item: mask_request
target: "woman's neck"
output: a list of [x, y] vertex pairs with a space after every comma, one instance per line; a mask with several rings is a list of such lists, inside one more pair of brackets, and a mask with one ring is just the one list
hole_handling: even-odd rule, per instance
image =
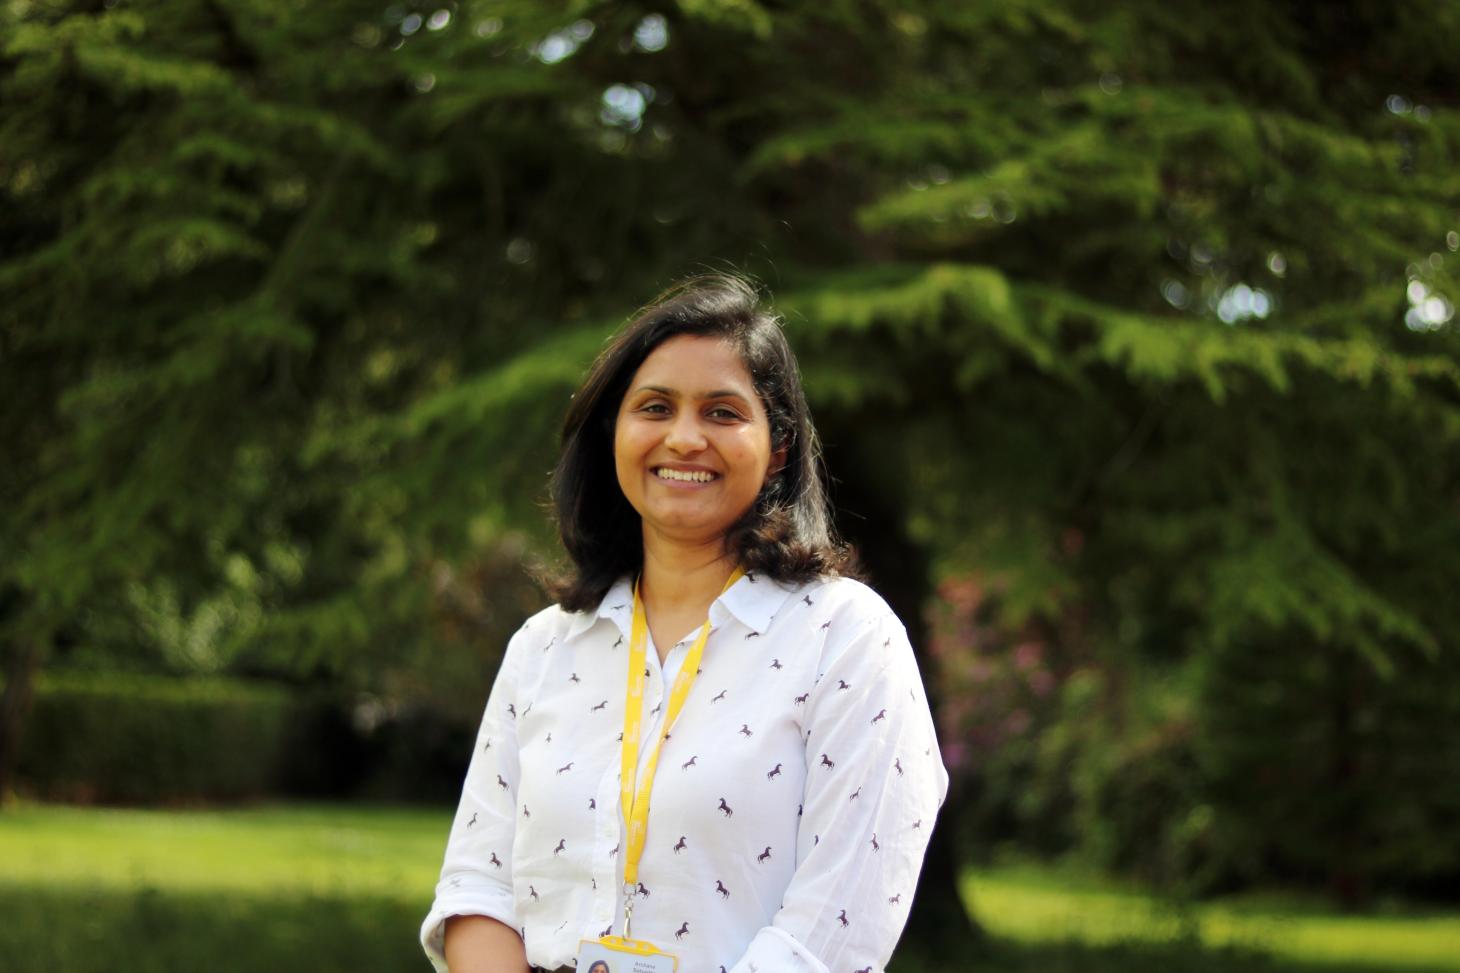
[[735, 568], [735, 558], [725, 551], [721, 540], [702, 545], [664, 542], [645, 533], [640, 592], [650, 627], [662, 659], [670, 646], [667, 641], [676, 638], [704, 620], [710, 606], [723, 591], [726, 581]]
[[672, 611], [690, 609], [697, 607], [707, 608], [722, 591], [735, 566], [734, 557], [724, 550], [723, 542], [718, 539], [712, 543], [695, 545], [657, 541], [645, 536], [643, 570], [640, 584], [640, 593], [646, 604]]

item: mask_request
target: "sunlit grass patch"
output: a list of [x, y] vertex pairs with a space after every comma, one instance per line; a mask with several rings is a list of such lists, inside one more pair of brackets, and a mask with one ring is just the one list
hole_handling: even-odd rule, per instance
[[416, 942], [417, 928], [431, 901], [450, 818], [445, 811], [332, 805], [297, 805], [199, 811], [134, 810], [23, 805], [0, 812], [0, 967], [8, 973], [158, 973], [201, 968], [218, 973], [318, 973], [329, 970], [369, 973], [429, 968]]
[[1335, 915], [1308, 898], [1268, 896], [1190, 904], [1167, 902], [1119, 884], [1063, 870], [1024, 865], [971, 870], [964, 882], [965, 899], [990, 934], [1023, 944], [1068, 942], [1093, 946], [1187, 942], [1204, 949], [1232, 948], [1269, 955], [1287, 965], [1405, 970], [1460, 970], [1460, 914]]
[[451, 815], [444, 811], [335, 805], [291, 805], [208, 811], [163, 811], [24, 805], [0, 813], [0, 881], [48, 886], [83, 884], [105, 888], [155, 887], [176, 890], [213, 890], [397, 896], [429, 901], [438, 873]]

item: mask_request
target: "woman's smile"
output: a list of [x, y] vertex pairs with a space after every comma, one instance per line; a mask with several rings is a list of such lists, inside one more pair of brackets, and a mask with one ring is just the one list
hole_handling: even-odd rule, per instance
[[653, 470], [655, 475], [668, 484], [672, 484], [676, 486], [699, 486], [708, 484], [717, 479], [719, 475], [711, 471], [702, 469], [661, 466]]

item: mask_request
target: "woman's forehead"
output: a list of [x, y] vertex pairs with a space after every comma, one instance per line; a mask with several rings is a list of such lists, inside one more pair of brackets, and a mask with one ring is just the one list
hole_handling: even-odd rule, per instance
[[700, 398], [719, 397], [728, 394], [753, 397], [754, 383], [737, 349], [731, 342], [719, 337], [679, 335], [665, 341], [653, 349], [636, 371], [630, 382], [631, 391], [647, 387], [663, 392]]

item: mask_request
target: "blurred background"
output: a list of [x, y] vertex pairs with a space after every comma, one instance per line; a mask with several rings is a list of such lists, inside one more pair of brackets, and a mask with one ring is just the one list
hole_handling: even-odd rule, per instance
[[784, 314], [825, 441], [841, 526], [915, 636], [954, 783], [894, 971], [1460, 970], [1460, 243], [1460, 5], [1448, 0], [946, 0], [592, 2], [284, 0], [0, 0], [0, 827], [0, 966], [12, 971], [425, 970], [414, 936], [430, 898], [470, 741], [508, 633], [546, 601], [530, 574], [557, 557], [542, 500], [566, 401], [606, 335], [677, 277], [734, 268], [758, 277]]

